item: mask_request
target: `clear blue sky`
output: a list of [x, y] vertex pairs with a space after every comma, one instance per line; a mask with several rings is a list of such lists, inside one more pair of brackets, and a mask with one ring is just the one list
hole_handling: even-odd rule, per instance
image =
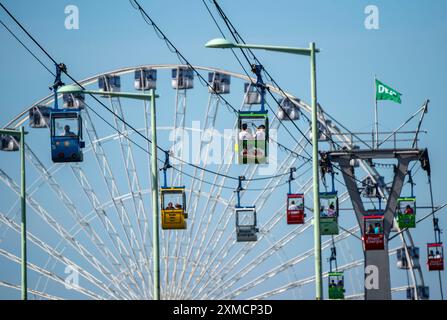
[[[421, 141], [429, 150], [432, 163], [435, 203], [440, 204], [447, 200], [444, 191], [447, 175], [443, 165], [446, 157], [445, 126], [446, 110], [444, 97], [447, 73], [445, 54], [447, 50], [447, 2], [443, 0], [419, 1], [352, 0], [334, 1], [328, 0], [302, 1], [280, 0], [236, 1], [222, 0], [221, 5], [247, 42], [295, 46], [307, 46], [310, 41], [315, 41], [322, 52], [317, 56], [319, 103], [332, 115], [354, 131], [371, 131], [373, 121], [374, 75], [403, 94], [401, 105], [385, 102], [379, 104], [379, 114], [382, 130], [392, 130], [420, 107], [427, 97], [431, 102], [423, 127], [428, 133]], [[121, 67], [148, 64], [178, 63], [177, 59], [157, 37], [127, 1], [47, 0], [34, 1], [16, 0], [2, 1], [58, 61], [64, 62], [73, 76], [79, 79]], [[192, 64], [217, 67], [242, 72], [230, 52], [203, 48], [207, 41], [220, 35], [200, 0], [189, 1], [159, 0], [150, 1], [140, 0], [143, 6]], [[1, 27], [0, 32], [0, 84], [2, 94], [0, 120], [1, 125], [38, 99], [48, 94], [48, 86], [53, 82], [48, 73]], [[258, 52], [258, 56], [269, 71], [285, 90], [309, 101], [309, 81], [308, 60], [299, 57], [263, 52]], [[364, 8], [372, 3], [380, 9], [380, 30], [367, 30], [364, 26]], [[70, 4], [78, 5], [80, 12], [80, 30], [66, 30], [64, 8]], [[423, 252], [425, 247], [424, 242], [432, 239], [431, 224], [428, 220], [416, 232], [416, 238]], [[425, 177], [420, 172], [417, 187], [421, 194], [419, 204], [429, 205]], [[439, 298], [436, 276], [425, 271], [433, 298]], [[0, 19], [13, 29], [18, 30], [4, 12], [0, 12]], [[441, 225], [446, 226], [447, 218], [441, 215]], [[414, 123], [408, 129], [416, 128]]]

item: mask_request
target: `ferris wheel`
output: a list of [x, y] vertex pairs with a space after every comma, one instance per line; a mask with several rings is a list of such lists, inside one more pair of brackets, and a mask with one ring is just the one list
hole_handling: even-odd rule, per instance
[[[161, 266], [161, 299], [310, 299], [312, 290], [308, 290], [315, 280], [313, 272], [312, 221], [312, 175], [307, 152], [312, 147], [308, 144], [310, 107], [301, 99], [270, 85], [265, 86], [282, 102], [269, 117], [256, 111], [263, 98], [255, 86], [257, 79], [217, 68], [194, 66], [209, 82], [201, 85], [188, 66], [169, 64], [122, 68], [90, 77], [78, 82], [88, 90], [100, 90], [103, 94], [102, 100], [114, 113], [106, 112], [79, 92], [57, 95], [62, 114], [55, 117], [51, 110], [56, 101], [51, 95], [38, 100], [6, 124], [5, 129], [29, 125], [25, 151], [29, 184], [27, 201], [29, 210], [30, 292], [34, 298], [127, 299], [151, 299], [154, 272], [151, 253], [153, 249], [151, 211], [150, 142], [140, 136], [150, 138], [150, 104], [113, 96], [113, 92], [144, 92], [157, 88], [159, 145], [167, 151], [159, 155], [161, 212], [162, 218], [160, 268]], [[362, 299], [364, 295], [363, 270], [364, 263], [362, 229], [355, 218], [346, 186], [330, 169], [321, 197], [325, 207], [322, 248], [326, 297], [337, 299]], [[1, 152], [2, 205], [0, 213], [0, 251], [2, 270], [8, 270], [0, 285], [11, 290], [20, 288], [14, 281], [20, 260], [17, 254], [20, 228], [18, 195], [20, 191], [13, 153]], [[391, 293], [408, 292], [416, 299], [426, 297], [424, 279], [418, 252], [408, 227], [401, 231], [396, 219], [397, 240], [388, 251], [389, 256], [397, 255], [399, 268], [406, 270], [408, 278], [393, 275]], [[325, 151], [358, 149], [363, 141], [319, 107], [320, 142]], [[366, 196], [373, 205], [378, 192], [386, 199], [389, 190], [384, 182], [369, 190], [371, 179], [375, 182], [382, 176], [371, 162], [359, 159], [350, 164], [362, 173], [357, 175]], [[250, 125], [267, 131], [266, 145], [234, 138]], [[293, 141], [281, 131], [294, 120], [306, 134]], [[3, 135], [1, 148], [5, 151], [18, 151], [17, 141]], [[371, 215], [364, 227], [380, 225], [380, 215]], [[240, 105], [235, 115], [222, 99], [222, 95], [234, 105]], [[253, 163], [247, 163], [251, 150], [255, 150]], [[57, 149], [74, 145], [75, 149]], [[56, 130], [73, 132], [65, 135]]]

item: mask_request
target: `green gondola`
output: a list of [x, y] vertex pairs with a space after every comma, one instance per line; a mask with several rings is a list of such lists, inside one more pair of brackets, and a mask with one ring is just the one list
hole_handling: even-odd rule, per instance
[[400, 229], [407, 228], [416, 228], [416, 197], [402, 197], [398, 199], [396, 213], [398, 224]]

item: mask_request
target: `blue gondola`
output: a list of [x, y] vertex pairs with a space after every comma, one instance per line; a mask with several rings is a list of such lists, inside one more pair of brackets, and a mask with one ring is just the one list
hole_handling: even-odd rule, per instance
[[79, 110], [66, 111], [64, 110], [53, 110], [51, 113], [51, 153], [53, 162], [83, 162], [83, 154], [82, 150], [85, 146], [85, 143], [82, 139], [82, 118]]

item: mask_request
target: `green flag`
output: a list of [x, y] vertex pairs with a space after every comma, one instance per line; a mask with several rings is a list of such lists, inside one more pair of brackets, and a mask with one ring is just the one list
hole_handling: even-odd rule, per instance
[[376, 79], [375, 81], [376, 85], [376, 100], [391, 100], [398, 103], [401, 103], [401, 93], [400, 93]]

